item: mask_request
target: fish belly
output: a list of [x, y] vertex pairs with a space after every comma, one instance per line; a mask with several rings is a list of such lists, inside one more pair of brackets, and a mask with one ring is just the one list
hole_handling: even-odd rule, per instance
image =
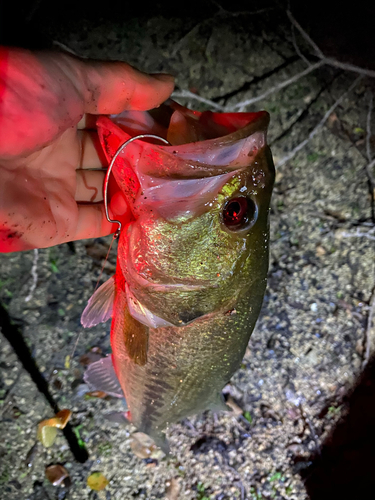
[[121, 338], [124, 325], [120, 328], [114, 329], [112, 336], [112, 346], [115, 368], [130, 411], [132, 423], [141, 431], [152, 437], [159, 446], [166, 449], [165, 432], [169, 425], [195, 413], [210, 409], [216, 410], [227, 409], [222, 399], [221, 390], [240, 365], [261, 307], [264, 290], [258, 287], [257, 297], [246, 297], [239, 302], [235, 311], [208, 315], [184, 327], [169, 327], [150, 329], [147, 356], [147, 362], [143, 365], [136, 364], [129, 358]]

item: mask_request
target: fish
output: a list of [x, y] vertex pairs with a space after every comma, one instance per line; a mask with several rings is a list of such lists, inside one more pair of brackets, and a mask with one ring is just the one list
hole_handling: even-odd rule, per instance
[[275, 174], [272, 156], [266, 141], [269, 116], [266, 111], [250, 113], [220, 113], [191, 110], [171, 100], [151, 112], [129, 111], [116, 116], [101, 116], [97, 122], [98, 133], [106, 158], [110, 162], [120, 145], [139, 134], [155, 134], [169, 141], [168, 146], [152, 139], [134, 140], [117, 156], [112, 172], [131, 209], [132, 219], [121, 231], [118, 243], [116, 273], [91, 296], [80, 321], [85, 328], [112, 319], [110, 338], [112, 354], [90, 365], [84, 378], [91, 388], [119, 397], [125, 397], [128, 410], [126, 417], [138, 430], [150, 436], [159, 447], [168, 454], [170, 448], [165, 434], [171, 425], [191, 415], [206, 411], [230, 411], [221, 392], [240, 365], [261, 308], [266, 286], [269, 256], [269, 222], [270, 202]]

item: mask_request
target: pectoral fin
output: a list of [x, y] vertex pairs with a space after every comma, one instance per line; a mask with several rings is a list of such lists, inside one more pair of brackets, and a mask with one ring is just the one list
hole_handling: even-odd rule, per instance
[[131, 291], [126, 283], [125, 287], [129, 311], [132, 317], [140, 322], [146, 326], [153, 328], [165, 327], [174, 326], [173, 324], [157, 316], [146, 308], [139, 302]]
[[112, 355], [90, 364], [84, 374], [84, 381], [93, 389], [102, 391], [114, 397], [124, 398], [124, 395], [118, 379], [115, 372], [112, 360]]
[[87, 305], [82, 314], [81, 319], [81, 323], [83, 327], [88, 328], [107, 321], [112, 316], [115, 293], [115, 285], [114, 278], [112, 277], [98, 288], [90, 298]]

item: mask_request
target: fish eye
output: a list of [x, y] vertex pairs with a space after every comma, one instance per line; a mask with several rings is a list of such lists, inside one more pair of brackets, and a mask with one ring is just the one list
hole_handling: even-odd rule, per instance
[[250, 228], [255, 222], [257, 218], [257, 207], [254, 201], [250, 198], [241, 196], [233, 198], [227, 201], [223, 209], [222, 216], [223, 222], [228, 229], [235, 231]]

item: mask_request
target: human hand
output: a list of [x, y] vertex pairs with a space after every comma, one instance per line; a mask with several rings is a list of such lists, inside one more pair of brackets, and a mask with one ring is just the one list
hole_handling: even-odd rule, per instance
[[[26, 50], [0, 47], [0, 252], [7, 252], [48, 247], [69, 241], [108, 235], [118, 227], [109, 223], [105, 216], [102, 191], [105, 172], [97, 169], [107, 166], [99, 144], [95, 126], [95, 115], [118, 113], [126, 109], [145, 110], [158, 106], [169, 97], [173, 89], [173, 78], [168, 75], [147, 75], [122, 62], [104, 62], [84, 60], [61, 53], [46, 52], [32, 53]], [[111, 199], [109, 208], [112, 213], [126, 218], [127, 206], [125, 200], [119, 192]]]

